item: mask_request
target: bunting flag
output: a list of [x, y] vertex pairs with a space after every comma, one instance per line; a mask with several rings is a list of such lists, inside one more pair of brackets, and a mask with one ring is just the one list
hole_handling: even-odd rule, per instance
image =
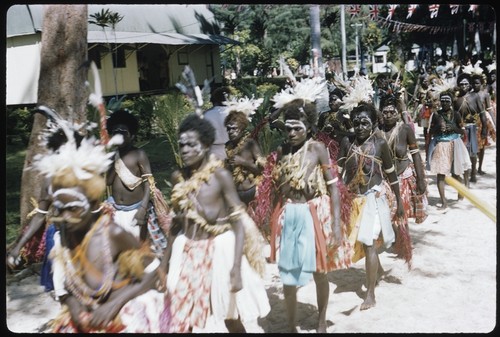
[[[384, 19], [379, 17], [378, 22], [381, 26], [386, 27], [394, 32], [398, 33], [403, 32], [424, 32], [430, 34], [452, 34], [458, 32], [463, 28], [460, 26], [429, 26], [425, 25], [413, 24], [402, 22]], [[473, 29], [475, 26], [473, 23]]]
[[371, 20], [377, 20], [378, 16], [379, 16], [379, 12], [378, 5], [369, 5], [369, 16]]
[[470, 5], [468, 12], [469, 11], [475, 12], [478, 6], [479, 5]]
[[408, 14], [406, 18], [407, 19], [409, 19], [413, 14], [418, 6], [419, 5], [409, 5], [408, 8]]
[[398, 6], [399, 5], [389, 5], [388, 15], [386, 19], [387, 20], [391, 20], [393, 15], [395, 11]]
[[350, 5], [347, 8], [347, 12], [351, 15], [351, 19], [352, 18], [356, 16], [360, 13], [361, 9], [361, 5]]
[[430, 18], [436, 18], [439, 10], [440, 5], [438, 4], [432, 4], [430, 5], [429, 6]]
[[453, 15], [457, 14], [459, 9], [460, 5], [452, 4], [448, 5], [450, 6], [451, 14]]

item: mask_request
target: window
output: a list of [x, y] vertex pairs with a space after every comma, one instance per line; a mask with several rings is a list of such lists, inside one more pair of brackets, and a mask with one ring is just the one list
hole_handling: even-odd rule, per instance
[[375, 63], [384, 63], [384, 59], [383, 55], [375, 55]]
[[101, 69], [101, 54], [98, 48], [94, 47], [88, 51], [88, 57], [89, 61], [93, 61], [96, 65], [98, 69]]
[[116, 68], [125, 68], [126, 66], [125, 51], [123, 47], [119, 47], [118, 49], [113, 50], [112, 57], [113, 67]]

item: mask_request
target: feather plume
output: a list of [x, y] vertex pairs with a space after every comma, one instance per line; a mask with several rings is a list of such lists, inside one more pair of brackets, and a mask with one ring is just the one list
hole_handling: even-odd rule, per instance
[[348, 94], [342, 98], [343, 103], [342, 108], [351, 111], [355, 107], [361, 102], [371, 102], [374, 92], [371, 81], [363, 76], [358, 76], [353, 79], [352, 88]]
[[491, 63], [490, 65], [486, 66], [487, 70], [489, 73], [493, 71], [496, 71], [496, 63]]
[[285, 74], [292, 84], [294, 87], [297, 83], [297, 81], [295, 76], [292, 72], [287, 63], [282, 59], [279, 60], [280, 65], [283, 69]]
[[223, 102], [223, 104], [227, 106], [227, 112], [234, 111], [240, 111], [244, 113], [247, 117], [250, 122], [253, 114], [254, 115], [259, 106], [262, 104], [264, 99], [262, 98], [257, 99], [244, 97], [240, 99], [233, 97], [231, 99]]
[[47, 119], [47, 129], [40, 134], [41, 140], [41, 144], [45, 146], [49, 137], [55, 132], [61, 129], [64, 133], [68, 142], [72, 142], [75, 143], [74, 134], [75, 130], [79, 129], [80, 125], [73, 125], [66, 120], [61, 117], [55, 110], [51, 109], [46, 106], [42, 105], [37, 107], [37, 111], [43, 114]]
[[110, 137], [107, 131], [106, 123], [107, 117], [107, 113], [106, 108], [104, 104], [104, 100], [102, 96], [102, 91], [100, 79], [98, 71], [96, 64], [92, 61], [90, 65], [93, 74], [94, 80], [94, 92], [89, 95], [89, 103], [95, 107], [99, 111], [100, 119], [100, 136], [101, 140], [105, 145], [109, 141]]
[[307, 79], [303, 79], [299, 82], [293, 87], [286, 88], [282, 90], [278, 93], [274, 95], [272, 99], [275, 103], [273, 106], [278, 109], [281, 108], [288, 103], [296, 99], [301, 99], [312, 102], [321, 97], [321, 95], [326, 88], [326, 81], [319, 77], [317, 78]]
[[433, 90], [439, 97], [439, 94], [445, 91], [449, 91], [454, 89], [455, 85], [455, 80], [454, 78], [449, 81], [446, 80], [438, 82], [438, 83], [433, 85]]
[[175, 84], [178, 89], [185, 95], [186, 95], [190, 102], [194, 107], [195, 111], [198, 115], [202, 115], [203, 98], [202, 94], [202, 90], [197, 86], [195, 77], [194, 73], [190, 67], [186, 65], [182, 73], [184, 83], [180, 82]]
[[96, 174], [104, 174], [113, 161], [114, 152], [106, 152], [104, 145], [98, 143], [95, 137], [94, 136], [83, 139], [78, 147], [74, 141], [68, 142], [64, 144], [55, 152], [44, 154], [37, 154], [34, 158], [32, 167], [47, 177], [52, 177], [63, 170], [68, 168], [72, 169], [76, 176], [80, 179], [86, 180]]

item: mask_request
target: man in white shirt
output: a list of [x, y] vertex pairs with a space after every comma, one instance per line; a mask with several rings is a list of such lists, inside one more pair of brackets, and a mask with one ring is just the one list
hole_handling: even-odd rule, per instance
[[229, 139], [226, 128], [224, 124], [224, 120], [227, 115], [227, 107], [223, 105], [223, 102], [229, 99], [230, 91], [229, 87], [219, 87], [212, 92], [210, 100], [213, 105], [214, 106], [204, 112], [204, 119], [208, 120], [212, 124], [216, 131], [215, 140], [211, 148], [211, 152], [215, 154], [218, 159], [222, 160], [226, 160], [225, 144]]

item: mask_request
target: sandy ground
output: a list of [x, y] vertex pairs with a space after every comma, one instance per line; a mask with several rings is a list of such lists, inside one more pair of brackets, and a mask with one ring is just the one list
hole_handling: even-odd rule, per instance
[[[435, 206], [439, 199], [434, 176], [428, 174], [429, 194], [428, 219], [422, 224], [410, 223], [410, 232], [414, 248], [412, 267], [410, 271], [405, 263], [386, 250], [380, 254], [381, 263], [387, 273], [376, 289], [377, 306], [365, 311], [359, 310], [366, 289], [364, 285], [365, 277], [364, 258], [350, 268], [329, 273], [330, 293], [327, 320], [329, 333], [488, 333], [495, 329], [497, 305], [497, 238], [496, 223], [466, 199], [457, 202], [457, 191], [447, 185], [446, 190], [449, 207], [444, 211], [438, 210]], [[59, 306], [39, 284], [39, 278], [36, 267], [24, 271], [22, 275], [7, 275], [6, 292], [7, 297], [6, 326], [12, 332], [47, 332], [47, 324], [58, 312]], [[245, 323], [248, 332], [261, 333], [277, 333], [288, 332], [282, 288], [276, 264], [268, 264], [265, 282], [272, 311], [265, 317], [257, 321]], [[483, 170], [488, 174], [478, 177], [478, 182], [471, 185], [470, 191], [478, 198], [496, 209], [497, 204], [496, 157], [496, 144], [486, 148]], [[297, 325], [299, 332], [314, 333], [317, 320], [316, 297], [313, 281], [298, 290]], [[205, 331], [216, 332], [226, 332], [225, 327], [209, 321]]]

